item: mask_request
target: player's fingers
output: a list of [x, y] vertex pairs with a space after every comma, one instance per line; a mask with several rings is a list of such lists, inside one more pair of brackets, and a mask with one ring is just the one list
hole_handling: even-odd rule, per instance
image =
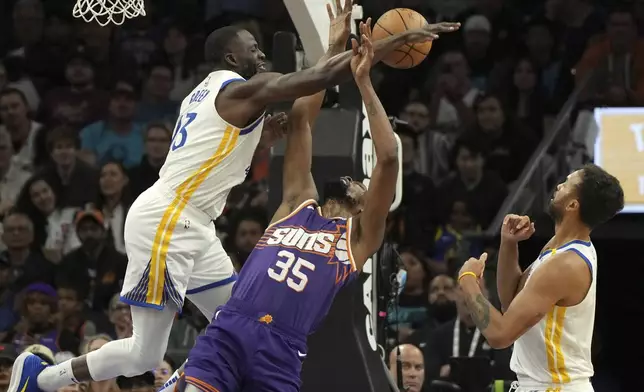
[[345, 2], [344, 11], [347, 12], [351, 12], [353, 7], [353, 1], [351, 0], [346, 0]]
[[352, 51], [354, 56], [358, 54], [358, 49], [359, 47], [358, 42], [355, 38], [351, 38], [351, 43]]
[[341, 0], [335, 0], [335, 13], [338, 14], [341, 12], [342, 12], [343, 8], [341, 2]]
[[329, 3], [327, 3], [326, 6], [327, 13], [330, 20], [332, 21], [334, 18], [334, 14], [332, 9], [332, 5]]
[[479, 261], [480, 261], [485, 264], [488, 257], [488, 254], [485, 252], [480, 256]]
[[367, 32], [368, 37], [371, 38], [372, 30], [371, 25], [372, 27], [372, 19], [373, 18], [369, 17], [366, 22]]
[[535, 224], [533, 223], [531, 223], [530, 228], [533, 233], [535, 230]]
[[370, 38], [370, 37], [365, 36], [364, 39], [363, 44], [364, 44], [366, 48], [368, 53], [372, 53], [373, 51], [372, 42]]

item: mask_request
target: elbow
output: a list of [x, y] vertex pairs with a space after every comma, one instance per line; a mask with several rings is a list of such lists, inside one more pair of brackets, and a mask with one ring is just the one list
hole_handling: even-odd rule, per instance
[[393, 167], [397, 168], [399, 165], [399, 157], [397, 149], [394, 148], [382, 154], [377, 155], [377, 162], [382, 165], [386, 167]]
[[502, 334], [496, 333], [492, 333], [490, 334], [486, 334], [486, 340], [489, 345], [494, 349], [500, 350], [505, 349], [511, 346], [515, 342]]

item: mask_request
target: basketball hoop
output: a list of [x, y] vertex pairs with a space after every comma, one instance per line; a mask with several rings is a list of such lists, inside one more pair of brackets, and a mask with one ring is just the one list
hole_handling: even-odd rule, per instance
[[96, 21], [100, 26], [105, 26], [111, 23], [118, 25], [123, 24], [126, 19], [130, 19], [141, 15], [146, 16], [144, 0], [77, 0], [73, 10], [73, 16], [77, 18], [81, 18], [86, 22]]

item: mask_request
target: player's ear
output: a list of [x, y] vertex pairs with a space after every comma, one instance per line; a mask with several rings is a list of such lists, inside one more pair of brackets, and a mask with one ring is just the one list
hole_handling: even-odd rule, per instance
[[236, 59], [234, 55], [232, 53], [228, 53], [224, 55], [224, 61], [228, 64], [233, 67], [235, 67], [239, 66], [239, 64]]
[[566, 209], [571, 210], [575, 210], [579, 209], [579, 203], [577, 199], [572, 199], [568, 204], [566, 207]]

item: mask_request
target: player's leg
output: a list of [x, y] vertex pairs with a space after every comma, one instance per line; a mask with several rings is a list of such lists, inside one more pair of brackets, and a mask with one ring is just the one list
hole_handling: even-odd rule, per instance
[[208, 239], [205, 251], [195, 258], [192, 275], [186, 293], [191, 302], [200, 310], [209, 321], [211, 321], [218, 307], [226, 303], [230, 297], [233, 285], [237, 278], [232, 261], [224, 249], [220, 240], [217, 236], [213, 226], [205, 228], [204, 236]]
[[177, 309], [171, 306], [160, 310], [134, 306], [130, 309], [132, 313], [133, 333], [132, 337], [113, 341], [106, 344], [99, 349], [90, 353], [44, 369], [37, 377], [37, 384], [40, 389], [49, 392], [53, 392], [62, 387], [83, 381], [90, 380], [100, 381], [110, 379], [122, 375], [129, 377], [141, 374], [156, 367], [162, 360], [166, 350], [169, 335]]
[[258, 331], [256, 350], [253, 355], [253, 366], [249, 372], [250, 379], [244, 387], [243, 392], [299, 392], [301, 383], [300, 377], [302, 366], [302, 361], [307, 349], [305, 340], [288, 338], [269, 329], [263, 325]]
[[[209, 321], [213, 319], [216, 309], [228, 301], [236, 278], [232, 262], [223, 247], [212, 226], [204, 228], [205, 236], [209, 239], [207, 249], [195, 261], [192, 274], [187, 292], [187, 297], [202, 313]], [[176, 370], [170, 378], [158, 392], [171, 392], [184, 372], [185, 362]]]

